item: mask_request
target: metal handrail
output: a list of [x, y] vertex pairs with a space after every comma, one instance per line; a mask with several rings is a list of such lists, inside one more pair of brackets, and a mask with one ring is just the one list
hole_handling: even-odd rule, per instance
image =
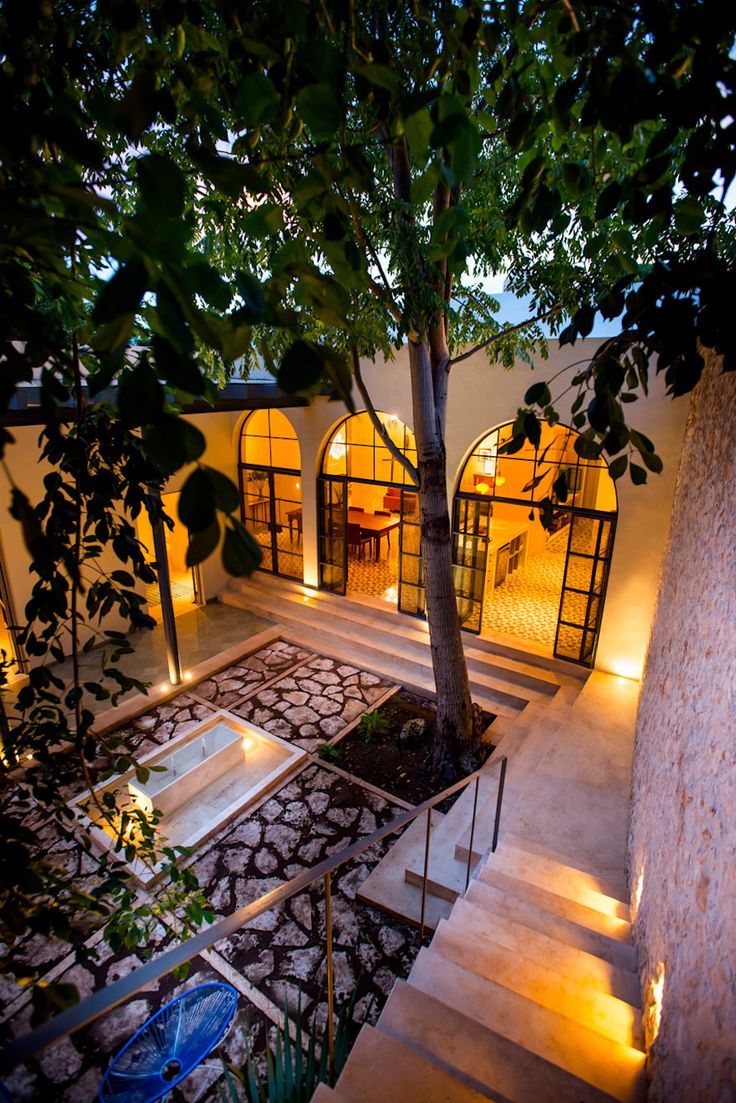
[[328, 1043], [332, 1062], [334, 1043], [333, 1029], [334, 991], [332, 960], [331, 879], [333, 871], [377, 842], [401, 829], [427, 811], [428, 821], [425, 848], [420, 934], [424, 936], [432, 809], [437, 805], [475, 781], [475, 788], [467, 868], [466, 889], [469, 882], [480, 776], [490, 768], [501, 765], [491, 850], [496, 851], [507, 762], [507, 755], [492, 761], [440, 793], [398, 816], [387, 824], [253, 901], [166, 952], [54, 1017], [34, 1030], [10, 1043], [0, 1054], [0, 1076], [4, 1074], [33, 1055], [82, 1028], [223, 939], [229, 937], [265, 912], [303, 891], [320, 879], [324, 880], [326, 899], [326, 928], [328, 987]]

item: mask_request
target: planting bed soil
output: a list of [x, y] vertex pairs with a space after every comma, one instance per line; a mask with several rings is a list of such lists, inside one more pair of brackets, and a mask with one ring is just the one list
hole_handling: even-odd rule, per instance
[[[455, 776], [437, 776], [432, 765], [432, 746], [435, 718], [434, 703], [403, 688], [373, 712], [385, 719], [385, 724], [379, 724], [375, 730], [366, 730], [366, 720], [333, 746], [321, 748], [319, 753], [347, 772], [413, 805], [419, 804], [480, 767], [494, 748], [487, 735], [464, 755]], [[482, 727], [483, 733], [496, 717], [492, 714], [483, 712]]]

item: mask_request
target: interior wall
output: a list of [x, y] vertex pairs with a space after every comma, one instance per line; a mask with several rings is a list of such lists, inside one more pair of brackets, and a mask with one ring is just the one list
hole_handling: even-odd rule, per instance
[[733, 1100], [736, 1071], [736, 762], [734, 752], [736, 664], [736, 512], [736, 453], [733, 428], [736, 421], [736, 373], [723, 374], [713, 361], [695, 392], [685, 438], [675, 497], [671, 533], [664, 561], [638, 714], [629, 841], [630, 873], [634, 888], [635, 930], [646, 997], [645, 1020], [650, 1043], [651, 1103], [723, 1103]]

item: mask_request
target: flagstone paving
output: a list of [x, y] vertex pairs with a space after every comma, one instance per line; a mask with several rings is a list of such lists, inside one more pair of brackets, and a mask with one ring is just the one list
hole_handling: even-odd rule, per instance
[[[318, 883], [215, 947], [207, 961], [196, 959], [185, 982], [169, 977], [14, 1075], [12, 1082], [15, 1100], [57, 1099], [64, 1103], [91, 1103], [106, 1062], [144, 1020], [181, 989], [220, 975], [257, 988], [272, 1009], [270, 1019], [246, 1000], [256, 1051], [260, 1054], [282, 1007], [300, 1008], [305, 1026], [321, 1037], [327, 1017], [323, 883]], [[366, 835], [401, 812], [403, 808], [315, 758], [256, 808], [244, 813], [199, 847], [190, 860], [218, 915], [226, 915]], [[394, 687], [371, 673], [279, 640], [134, 720], [119, 731], [122, 745], [141, 755], [165, 745], [222, 707], [312, 752], [387, 695]], [[357, 889], [394, 840], [389, 839], [376, 844], [334, 872], [332, 885], [335, 986], [338, 1002], [357, 992], [355, 1019], [374, 1021], [396, 977], [406, 977], [419, 947], [419, 933], [356, 901]], [[113, 953], [88, 926], [71, 941], [28, 939], [23, 958], [47, 977], [76, 982], [83, 996], [133, 969], [143, 958], [142, 951]], [[60, 838], [52, 825], [40, 826], [39, 845], [80, 884], [95, 876], [95, 861], [79, 846]], [[0, 994], [13, 1008], [9, 1025], [15, 1034], [29, 1028], [30, 1004], [5, 982]], [[208, 1103], [220, 1098], [212, 1070], [192, 1079], [184, 1098]], [[229, 1036], [226, 1045], [230, 1058], [242, 1060], [245, 1042], [240, 1028]], [[98, 944], [98, 957], [74, 962], [71, 956], [86, 937], [88, 948]], [[149, 948], [159, 953], [175, 936], [163, 926]]]
[[[331, 658], [315, 656], [266, 688], [249, 695], [246, 683], [242, 689], [233, 688], [228, 697], [227, 707], [230, 711], [281, 738], [289, 741], [309, 752], [314, 752], [322, 742], [332, 739], [349, 724], [388, 693], [392, 685], [377, 676]], [[194, 690], [204, 698], [212, 691], [208, 682]]]

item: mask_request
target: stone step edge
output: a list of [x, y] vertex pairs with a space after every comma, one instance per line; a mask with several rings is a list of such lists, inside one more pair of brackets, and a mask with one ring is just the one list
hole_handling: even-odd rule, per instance
[[[492, 671], [497, 671], [511, 684], [534, 691], [541, 698], [553, 698], [562, 687], [562, 683], [550, 671], [515, 659], [508, 659], [504, 662], [494, 662], [490, 657], [493, 653], [482, 650], [463, 640], [467, 663], [481, 672], [484, 667]], [[344, 598], [340, 606], [327, 601], [320, 592], [319, 605], [328, 606], [330, 618], [344, 620], [353, 625], [359, 623], [378, 632], [389, 634], [394, 640], [398, 634], [409, 646], [429, 648], [429, 638], [427, 633], [418, 631], [413, 622], [405, 624], [410, 618], [376, 610], [374, 616], [372, 607], [353, 603], [346, 608]], [[301, 607], [304, 603], [304, 594], [297, 589], [278, 591], [267, 585], [254, 586], [250, 581], [236, 580], [239, 585], [231, 587], [249, 598], [256, 592], [273, 601]], [[322, 612], [314, 605], [310, 605], [310, 614], [328, 616], [327, 612]], [[362, 616], [356, 616], [355, 609], [361, 610]]]
[[[349, 636], [330, 630], [329, 634], [340, 651], [340, 657], [344, 658], [346, 654], [355, 655], [353, 662], [360, 662], [359, 655], [371, 654], [374, 670], [377, 661], [398, 663], [413, 669], [414, 677], [418, 673], [429, 680], [431, 676], [431, 663], [403, 657], [398, 660], [380, 647], [362, 642], [358, 649]], [[529, 704], [529, 698], [521, 697], [494, 686], [488, 677], [472, 676], [470, 682], [474, 697], [487, 711], [496, 713], [500, 709], [507, 710], [506, 715], [518, 715]], [[264, 613], [270, 612], [258, 603], [231, 593], [223, 593], [223, 603]], [[281, 617], [280, 622], [287, 631], [291, 629], [308, 633], [311, 625], [294, 616], [289, 618]], [[396, 681], [396, 675], [384, 668], [375, 672]], [[326, 652], [331, 649], [326, 645], [320, 649]], [[424, 687], [420, 682], [420, 691], [424, 693]], [[323, 630], [323, 638], [327, 637], [328, 633]]]
[[[630, 1074], [635, 1082], [644, 1078], [645, 1054], [628, 1046], [616, 1042], [567, 1017], [563, 1013], [550, 1010], [534, 1001], [443, 958], [424, 947], [416, 957], [407, 983], [432, 995], [431, 987], [438, 981], [434, 973], [445, 974], [443, 1002], [457, 1010], [461, 1010], [448, 999], [453, 993], [464, 1009], [462, 1013], [473, 1019], [476, 1015], [470, 1014], [469, 993], [473, 985], [483, 991], [482, 1014], [487, 1013], [496, 1002], [519, 1011], [515, 1025], [510, 1015], [497, 1014], [496, 1021], [504, 1027], [506, 1037], [581, 1080], [621, 1100], [630, 1100], [632, 1095], [613, 1088], [620, 1076]], [[530, 1025], [535, 1019], [539, 1027], [539, 1036], [533, 1048]], [[578, 1071], [569, 1066], [581, 1061], [588, 1067], [586, 1072], [578, 1065]], [[523, 1042], [511, 1035], [511, 1029], [525, 1037]], [[596, 1057], [585, 1055], [589, 1047], [597, 1051]], [[636, 1069], [621, 1068], [622, 1062], [630, 1062]], [[598, 1083], [591, 1079], [592, 1073], [598, 1077]], [[454, 979], [450, 986], [448, 974]], [[481, 1025], [488, 1025], [482, 1018]]]
[[[499, 936], [510, 929], [510, 939], [513, 944], [516, 938], [524, 940], [531, 960], [544, 966], [549, 962], [553, 949], [571, 964], [559, 967], [557, 971], [562, 975], [576, 979], [575, 967], [586, 969], [591, 978], [602, 971], [606, 978], [606, 983], [619, 991], [608, 993], [631, 1007], [641, 1015], [641, 993], [638, 974], [613, 963], [587, 950], [575, 946], [526, 925], [521, 921], [489, 910], [470, 898], [464, 897], [456, 902], [448, 920], [449, 925], [464, 926], [472, 931], [472, 938], [481, 943], [488, 942], [504, 946], [505, 942], [499, 940]], [[601, 979], [591, 979], [589, 983], [599, 985]], [[482, 930], [477, 929], [482, 922]]]
[[[557, 1013], [616, 1043], [644, 1052], [643, 1034], [640, 1020], [633, 1005], [593, 985], [583, 983], [573, 976], [554, 970], [516, 950], [512, 950], [490, 937], [479, 938], [476, 932], [473, 936], [475, 946], [479, 940], [495, 958], [509, 960], [518, 965], [518, 976], [512, 984], [508, 978], [494, 975], [485, 969], [472, 967], [459, 960], [469, 941], [460, 924], [452, 926], [448, 920], [441, 920], [432, 939], [431, 950], [454, 964], [521, 996], [549, 1010]], [[566, 1001], [565, 1011], [558, 1009], [550, 1001], [554, 978], [559, 983], [562, 977], [575, 994]], [[613, 1017], [633, 1021], [633, 1032], [637, 1037], [627, 1041], [611, 1032], [610, 1024]], [[591, 1003], [578, 1014], [568, 1012], [575, 1012], [577, 1003], [585, 1004], [585, 994], [592, 998], [593, 1012], [591, 1016]], [[532, 990], [528, 991], [520, 980], [521, 975], [531, 978]], [[534, 986], [535, 977], [545, 994], [545, 999], [540, 999]], [[478, 951], [475, 957], [479, 966], [483, 955]]]
[[580, 949], [624, 971], [637, 975], [636, 953], [632, 944], [615, 940], [606, 935], [582, 926], [565, 917], [548, 912], [525, 900], [520, 901], [526, 906], [520, 910], [504, 893], [496, 893], [491, 887], [476, 879], [471, 881], [465, 900], [489, 913], [512, 921], [555, 940], [573, 949]]
[[[479, 650], [526, 666], [537, 667], [553, 675], [560, 675], [582, 688], [590, 674], [590, 670], [577, 664], [552, 656], [524, 650], [503, 641], [484, 637], [463, 630], [463, 641]], [[344, 595], [335, 595], [311, 585], [278, 576], [278, 588], [288, 588], [303, 596], [316, 596], [340, 611], [347, 605], [360, 606], [379, 617], [409, 619], [406, 615], [393, 610], [382, 609], [368, 602], [363, 602]], [[255, 572], [251, 579], [262, 588], [274, 588], [273, 576], [265, 572]], [[243, 580], [233, 578], [229, 581], [230, 586], [242, 585]]]
[[[504, 1103], [513, 1103], [511, 1092], [523, 1073], [525, 1085], [534, 1080], [533, 1097], [528, 1091], [525, 1099], [538, 1103], [540, 1097], [547, 1103], [614, 1103], [613, 1097], [590, 1086], [571, 1074], [430, 994], [416, 988], [406, 981], [398, 979], [376, 1025], [378, 1029], [412, 1046], [440, 1068], [444, 1068], [490, 1097], [499, 1079], [506, 1090], [498, 1090]], [[410, 1022], [413, 1017], [430, 1019], [430, 1015], [443, 1022], [443, 1042], [446, 1032], [461, 1038], [461, 1046], [468, 1037], [475, 1038], [477, 1049], [493, 1052], [492, 1073], [494, 1083], [476, 1078], [477, 1067], [462, 1067], [455, 1053], [449, 1060], [447, 1044], [436, 1048], [427, 1045], [427, 1034], [411, 1030]], [[414, 1017], [414, 1004], [420, 1004]]]
[[[551, 886], [558, 880], [569, 878], [571, 882], [565, 896], [593, 909], [611, 915], [614, 910], [616, 917], [630, 922], [629, 901], [620, 899], [618, 889], [613, 885], [605, 885], [610, 891], [604, 891], [602, 878], [598, 878], [565, 862], [547, 859], [518, 847], [507, 837], [495, 853], [486, 853], [485, 858], [485, 868], [493, 869], [546, 891], [556, 892]], [[456, 860], [468, 862], [469, 847], [458, 844], [455, 849]], [[584, 892], [588, 898], [584, 901], [577, 896], [577, 892]], [[590, 882], [596, 881], [597, 885], [583, 883], [586, 877]], [[527, 875], [532, 872], [536, 875], [533, 880]], [[573, 884], [577, 879], [578, 887]]]
[[[246, 607], [274, 619], [320, 628], [341, 636], [355, 637], [355, 621], [344, 617], [334, 617], [324, 611], [311, 608], [307, 617], [304, 613], [302, 605], [295, 601], [284, 601], [278, 597], [273, 600], [266, 593], [261, 599], [257, 594], [226, 591], [221, 591], [220, 598], [224, 603]], [[539, 680], [532, 676], [520, 678], [512, 671], [509, 679], [507, 667], [485, 663], [481, 660], [469, 660], [469, 671], [480, 684], [485, 684], [491, 689], [511, 698], [527, 701], [544, 702], [551, 700], [561, 687], [557, 684], [550, 693], [540, 685]], [[425, 666], [431, 667], [431, 655], [428, 641], [406, 641], [406, 647], [412, 650], [402, 656], [407, 661], [415, 661]], [[371, 646], [381, 646], [382, 651], [387, 645], [394, 651], [396, 646], [396, 633], [382, 628], [373, 628], [375, 642]], [[519, 692], [514, 694], [509, 692], [507, 686], [512, 686]]]
[[[519, 897], [540, 909], [574, 922], [579, 926], [595, 931], [617, 942], [632, 945], [633, 939], [630, 920], [616, 918], [578, 901], [575, 897], [544, 888], [506, 872], [495, 869], [487, 861], [479, 868], [478, 881], [491, 886], [508, 895]], [[563, 913], [570, 908], [579, 916], [579, 921]], [[611, 920], [611, 931], [602, 929], [608, 925], [602, 920]]]

